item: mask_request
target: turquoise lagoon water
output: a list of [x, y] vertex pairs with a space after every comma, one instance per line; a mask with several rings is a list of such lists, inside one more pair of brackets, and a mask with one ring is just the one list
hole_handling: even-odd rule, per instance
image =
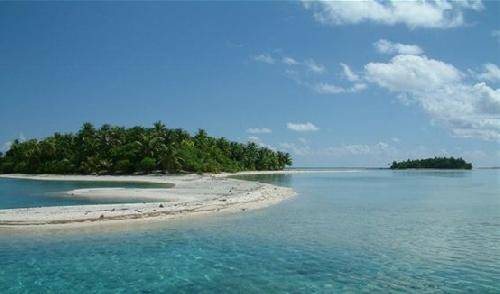
[[[452, 172], [440, 171], [415, 171], [363, 170], [358, 172], [255, 176], [250, 179], [292, 187], [298, 192], [298, 196], [267, 209], [161, 223], [133, 225], [125, 228], [98, 227], [71, 231], [0, 232], [0, 293], [97, 293], [157, 293], [278, 293], [387, 292], [449, 293], [453, 292], [500, 293], [500, 170], [480, 170]], [[26, 198], [24, 187], [33, 183], [1, 181], [0, 188], [16, 192], [10, 197]]]
[[105, 182], [106, 181], [96, 182], [68, 181], [43, 181], [0, 178], [0, 209], [22, 208], [46, 206], [77, 205], [105, 203], [130, 202], [132, 200], [100, 200], [80, 198], [71, 198], [63, 197], [63, 192], [78, 189], [107, 187], [105, 188], [119, 187], [131, 187], [150, 188], [167, 187], [168, 185], [149, 183], [127, 183]]

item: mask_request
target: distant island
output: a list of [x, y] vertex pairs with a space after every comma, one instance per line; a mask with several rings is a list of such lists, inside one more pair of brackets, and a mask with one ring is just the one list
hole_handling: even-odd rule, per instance
[[436, 157], [432, 158], [412, 160], [408, 159], [409, 160], [398, 162], [394, 161], [390, 167], [392, 169], [465, 169], [469, 170], [472, 169], [472, 164], [467, 162], [461, 158], [447, 157]]
[[281, 170], [293, 163], [290, 154], [259, 146], [252, 142], [245, 144], [208, 136], [205, 130], [200, 129], [194, 136], [182, 129], [170, 129], [160, 122], [156, 122], [152, 128], [136, 127], [129, 128], [113, 126], [106, 124], [97, 129], [91, 123], [85, 123], [76, 134], [72, 133], [62, 134], [56, 133], [52, 136], [40, 140], [33, 139], [22, 142], [15, 140], [4, 155], [0, 153], [0, 173], [53, 174], [126, 174], [159, 172], [178, 173], [209, 173], [232, 172], [259, 170]]

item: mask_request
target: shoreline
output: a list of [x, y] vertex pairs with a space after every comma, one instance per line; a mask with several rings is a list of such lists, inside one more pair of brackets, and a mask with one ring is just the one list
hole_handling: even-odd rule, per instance
[[254, 174], [284, 174], [288, 172], [280, 171], [276, 172], [257, 172], [230, 174], [213, 174], [199, 175], [195, 174], [177, 175], [108, 176], [76, 175], [24, 175], [18, 174], [0, 175], [0, 178], [51, 181], [77, 181], [167, 184], [165, 188], [102, 188], [80, 189], [63, 192], [64, 197], [83, 197], [89, 199], [128, 199], [136, 201], [150, 201], [144, 202], [106, 204], [97, 204], [66, 206], [53, 206], [30, 208], [0, 209], [0, 232], [4, 230], [23, 228], [73, 228], [91, 225], [118, 224], [129, 224], [130, 222], [162, 220], [225, 212], [233, 213], [263, 208], [276, 204], [295, 195], [294, 189], [262, 183], [231, 178], [228, 176]]

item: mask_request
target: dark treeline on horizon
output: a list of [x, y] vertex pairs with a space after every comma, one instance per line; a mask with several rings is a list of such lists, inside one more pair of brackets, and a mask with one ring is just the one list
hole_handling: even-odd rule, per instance
[[398, 162], [394, 161], [390, 167], [392, 169], [420, 169], [424, 168], [435, 169], [472, 169], [472, 164], [467, 162], [461, 158], [448, 157], [435, 157], [433, 158], [410, 160], [402, 161]]
[[91, 123], [85, 123], [77, 133], [62, 134], [58, 133], [44, 139], [31, 139], [21, 143], [16, 139], [4, 155], [0, 153], [0, 173], [23, 173], [36, 174], [41, 173], [64, 174], [124, 174], [162, 172], [174, 173], [187, 172], [201, 173], [206, 172], [235, 172], [249, 170], [280, 170], [292, 164], [290, 154], [258, 146], [252, 142], [245, 144], [229, 141], [224, 138], [209, 137], [205, 131], [201, 129], [193, 136], [183, 129], [168, 129], [160, 122], [156, 122], [152, 128], [136, 127], [128, 128], [112, 126], [106, 124], [97, 129]]

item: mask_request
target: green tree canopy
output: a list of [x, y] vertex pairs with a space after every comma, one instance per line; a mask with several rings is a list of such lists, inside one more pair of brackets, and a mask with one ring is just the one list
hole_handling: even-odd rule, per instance
[[472, 169], [472, 164], [467, 162], [461, 158], [448, 157], [436, 157], [432, 158], [412, 160], [408, 159], [409, 160], [398, 162], [394, 161], [390, 167], [392, 169]]
[[205, 130], [201, 129], [193, 136], [181, 129], [169, 129], [162, 122], [158, 121], [150, 128], [136, 127], [128, 128], [113, 126], [105, 124], [98, 128], [89, 123], [85, 123], [80, 130], [75, 133], [62, 134], [56, 133], [52, 136], [42, 139], [33, 139], [23, 142], [14, 140], [9, 150], [4, 154], [0, 154], [0, 173], [24, 173], [35, 174], [42, 173], [65, 174], [125, 174], [159, 172], [177, 173], [182, 172], [233, 172], [249, 170], [280, 170], [292, 164], [290, 154], [261, 147], [254, 143], [245, 144], [226, 140], [228, 139], [210, 137]]

